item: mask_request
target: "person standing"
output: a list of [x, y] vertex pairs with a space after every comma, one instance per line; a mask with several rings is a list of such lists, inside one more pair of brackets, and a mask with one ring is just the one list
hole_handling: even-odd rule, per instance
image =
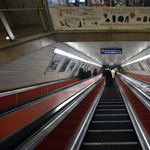
[[93, 72], [93, 76], [96, 76], [98, 73], [96, 68], [94, 68]]
[[84, 78], [85, 75], [84, 70], [84, 66], [83, 66], [79, 69], [79, 73], [78, 76], [80, 79], [84, 79], [85, 77]]
[[108, 70], [110, 69], [106, 67], [104, 73], [103, 71], [103, 75], [101, 76], [105, 76], [106, 82], [106, 87], [111, 86], [112, 75], [110, 70]]
[[116, 72], [113, 68], [111, 72], [112, 74], [112, 84], [115, 80], [115, 78]]

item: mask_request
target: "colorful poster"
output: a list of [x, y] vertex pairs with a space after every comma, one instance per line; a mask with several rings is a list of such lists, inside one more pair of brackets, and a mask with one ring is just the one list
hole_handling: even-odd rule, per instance
[[109, 30], [118, 29], [145, 29], [150, 27], [150, 8], [146, 7], [65, 7], [61, 8], [49, 8], [52, 20], [54, 26], [54, 30], [83, 30], [83, 29], [87, 30], [96, 29], [94, 30], [105, 29], [111, 29]]

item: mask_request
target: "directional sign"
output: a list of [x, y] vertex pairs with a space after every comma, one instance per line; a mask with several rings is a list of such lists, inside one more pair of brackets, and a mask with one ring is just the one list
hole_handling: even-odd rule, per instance
[[101, 54], [122, 54], [122, 49], [101, 49], [100, 52], [101, 50]]

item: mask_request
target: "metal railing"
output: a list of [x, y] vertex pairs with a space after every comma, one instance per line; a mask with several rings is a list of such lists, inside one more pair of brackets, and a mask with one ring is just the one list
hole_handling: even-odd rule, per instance
[[[117, 74], [120, 78], [120, 79], [124, 81], [124, 82], [135, 95], [136, 93], [136, 95], [139, 99], [146, 107], [150, 112], [150, 96], [147, 92], [146, 94], [146, 91], [144, 91], [143, 92], [142, 87], [144, 90], [143, 85], [139, 85], [142, 83], [142, 84], [146, 84], [146, 83], [143, 83], [139, 81], [137, 81], [134, 79], [120, 73], [117, 73]], [[146, 87], [148, 91], [149, 90], [148, 86], [150, 85], [148, 84], [147, 84], [147, 88], [145, 85], [145, 89]]]

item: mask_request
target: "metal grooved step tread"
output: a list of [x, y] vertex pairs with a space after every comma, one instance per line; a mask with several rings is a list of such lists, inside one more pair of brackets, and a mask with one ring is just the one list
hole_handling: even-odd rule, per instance
[[100, 99], [92, 119], [89, 126], [82, 143], [80, 150], [142, 150], [141, 146], [138, 139], [131, 121], [125, 106], [118, 87], [115, 82], [111, 87], [109, 87], [105, 88], [103, 93]]

